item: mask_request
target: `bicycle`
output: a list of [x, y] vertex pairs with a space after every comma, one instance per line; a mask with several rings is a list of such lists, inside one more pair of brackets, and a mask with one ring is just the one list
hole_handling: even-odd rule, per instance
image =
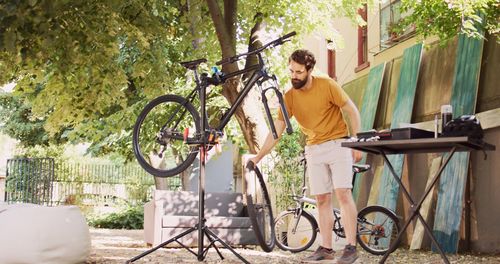
[[[262, 54], [264, 50], [281, 45], [286, 42], [297, 33], [291, 32], [266, 44], [259, 48], [249, 52], [240, 54], [218, 61], [215, 65], [220, 65], [237, 62], [243, 58], [253, 55], [257, 56], [259, 63], [234, 72], [224, 73], [219, 71], [214, 66], [212, 76], [207, 73], [198, 74], [198, 65], [207, 62], [205, 58], [181, 63], [187, 70], [193, 71], [196, 87], [185, 97], [170, 94], [161, 96], [154, 99], [146, 105], [139, 115], [133, 129], [133, 150], [139, 164], [150, 174], [160, 177], [171, 177], [184, 171], [193, 163], [199, 151], [200, 159], [204, 159], [205, 146], [209, 148], [215, 145], [223, 134], [223, 129], [228, 123], [251, 89], [257, 84], [261, 90], [262, 100], [273, 136], [277, 138], [275, 127], [267, 103], [266, 91], [272, 90], [276, 93], [285, 120], [287, 133], [291, 134], [293, 132], [283, 100], [282, 94], [279, 90], [276, 76], [268, 73]], [[238, 95], [234, 104], [222, 115], [219, 125], [210, 128], [206, 108], [207, 87], [211, 85], [217, 86], [232, 78], [252, 71], [252, 74]], [[200, 113], [194, 108], [194, 101], [198, 93]], [[263, 83], [272, 82], [269, 87], [263, 89]]]
[[[315, 217], [304, 209], [306, 203], [316, 205], [316, 200], [306, 197], [305, 193], [308, 187], [305, 187], [306, 172], [307, 165], [304, 157], [300, 161], [304, 166], [302, 191], [300, 195], [296, 195], [294, 191], [291, 197], [296, 202], [296, 207], [287, 209], [279, 214], [276, 218], [274, 224], [274, 233], [276, 237], [275, 241], [277, 246], [283, 250], [295, 253], [307, 250], [315, 241], [318, 232], [320, 231]], [[358, 213], [357, 220], [358, 227], [356, 238], [361, 247], [371, 254], [378, 255], [384, 255], [389, 249], [392, 241], [396, 239], [401, 229], [399, 220], [394, 212], [382, 206], [375, 205], [365, 207]], [[341, 222], [340, 210], [336, 208], [333, 209], [334, 220], [333, 231], [338, 237], [345, 238], [345, 232]], [[353, 164], [353, 184], [358, 173], [364, 172], [370, 168], [370, 165], [363, 165]]]

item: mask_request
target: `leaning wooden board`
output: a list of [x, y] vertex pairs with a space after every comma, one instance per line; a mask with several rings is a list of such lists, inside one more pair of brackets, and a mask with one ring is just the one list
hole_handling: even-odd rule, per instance
[[[410, 245], [410, 249], [414, 250], [421, 249], [424, 236], [425, 232], [423, 224], [422, 224], [419, 219], [416, 223]], [[439, 169], [441, 164], [442, 158], [441, 156], [435, 157], [433, 156], [437, 154], [430, 154], [429, 158], [430, 160], [430, 166], [429, 170], [428, 177], [425, 189], [429, 188], [432, 182], [432, 181]], [[432, 187], [431, 191], [424, 201], [420, 209], [420, 213], [425, 221], [428, 222], [430, 214], [432, 205], [435, 198], [434, 197], [435, 187]]]
[[[464, 189], [469, 165], [469, 152], [460, 152], [455, 154], [443, 172], [440, 181], [433, 232], [438, 242], [445, 253], [457, 253], [458, 248], [460, 224], [462, 218]], [[457, 117], [464, 114], [473, 114], [475, 110], [479, 80], [480, 71], [483, 46], [483, 40], [471, 39], [464, 36], [460, 36], [458, 42], [455, 71], [452, 88], [451, 103], [453, 110], [453, 117]], [[433, 245], [433, 250], [436, 250]]]
[[[417, 44], [404, 51], [400, 74], [400, 78], [398, 84], [396, 98], [391, 124], [391, 128], [399, 128], [400, 123], [410, 123], [411, 121], [413, 106], [418, 79], [422, 52], [422, 44]], [[387, 164], [385, 164], [379, 188], [378, 204], [386, 207], [395, 211], [399, 190], [399, 186], [391, 173]], [[402, 172], [404, 155], [389, 155], [388, 157], [396, 173], [400, 177]]]
[[[385, 68], [386, 63], [384, 62], [370, 69], [368, 79], [368, 83], [366, 87], [361, 105], [361, 127], [360, 131], [366, 131], [372, 129], [374, 124], [375, 117], [379, 100], [380, 94]], [[353, 189], [353, 195], [356, 201], [358, 198], [362, 180], [357, 180]], [[364, 152], [362, 159], [359, 163], [364, 164], [366, 161], [366, 155]]]

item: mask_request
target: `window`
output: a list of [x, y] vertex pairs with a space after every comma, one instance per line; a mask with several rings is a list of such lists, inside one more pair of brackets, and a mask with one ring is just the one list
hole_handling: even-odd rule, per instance
[[401, 13], [400, 8], [401, 4], [401, 0], [382, 0], [380, 6], [380, 44], [382, 49], [395, 45], [398, 42], [405, 39], [414, 32], [414, 28], [410, 27], [403, 32], [399, 34], [393, 31], [395, 25], [403, 18], [409, 15], [411, 13]]
[[[358, 64], [356, 68], [355, 67], [355, 72], [361, 71], [369, 66], [368, 55], [368, 37], [367, 26], [362, 26], [364, 27], [358, 27]], [[359, 15], [366, 21], [367, 21], [367, 7], [365, 3], [364, 7], [358, 10]]]

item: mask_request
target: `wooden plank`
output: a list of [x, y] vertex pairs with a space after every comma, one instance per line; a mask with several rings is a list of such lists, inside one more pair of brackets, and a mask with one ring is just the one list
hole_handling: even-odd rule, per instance
[[[500, 108], [495, 108], [497, 109], [494, 109], [475, 114], [478, 119], [480, 121], [482, 129], [488, 129], [493, 128], [500, 127]], [[425, 121], [427, 122], [422, 122], [411, 124], [412, 127], [414, 127], [431, 131], [434, 131], [434, 121]]]
[[494, 109], [476, 114], [476, 116], [480, 122], [483, 129], [495, 128], [500, 126], [500, 108], [495, 108], [497, 109]]
[[[373, 176], [372, 186], [378, 186], [380, 185], [380, 181], [383, 169], [383, 165], [380, 165], [375, 168]], [[378, 196], [379, 190], [378, 188], [372, 188], [370, 192], [370, 195], [368, 199], [367, 206], [372, 205], [376, 205], [378, 200]]]
[[[411, 250], [421, 249], [423, 239], [425, 232], [423, 225], [420, 221], [417, 221], [415, 227], [410, 245]], [[433, 186], [430, 193], [426, 198], [423, 203], [420, 209], [420, 213], [425, 221], [427, 222], [429, 218], [429, 215], [433, 201], [435, 189]], [[442, 158], [441, 156], [437, 156], [439, 157], [432, 158], [430, 167], [427, 181], [425, 189], [427, 189], [430, 185], [434, 176], [435, 176], [439, 169], [441, 164]]]
[[[409, 169], [409, 165], [408, 161], [409, 161], [407, 154], [404, 157], [404, 164], [402, 173], [401, 178], [401, 180], [406, 189], [410, 191], [411, 192], [410, 188]], [[407, 198], [402, 197], [403, 212], [403, 216], [405, 220], [405, 221], [410, 218], [411, 206], [410, 202], [406, 199]], [[410, 240], [411, 241], [413, 234], [413, 224], [410, 224], [405, 231], [406, 233], [407, 243], [408, 245]]]
[[[470, 153], [456, 153], [450, 161], [444, 171], [440, 181], [433, 232], [438, 242], [445, 253], [457, 253], [458, 247], [460, 224], [462, 217], [464, 190], [466, 177], [467, 177]], [[473, 114], [475, 111], [483, 45], [483, 40], [471, 39], [460, 35], [457, 50], [455, 74], [453, 82], [452, 91], [451, 104], [453, 108], [453, 116], [456, 117], [465, 114]], [[436, 251], [434, 245], [432, 250]]]
[[[398, 128], [401, 123], [410, 123], [411, 119], [414, 101], [418, 78], [422, 52], [422, 44], [417, 44], [404, 50], [403, 58], [398, 85], [395, 105], [393, 110], [393, 114], [391, 124], [391, 128]], [[399, 191], [399, 186], [391, 173], [387, 164], [385, 164], [379, 188], [383, 191], [379, 193], [378, 204], [386, 207], [392, 210], [395, 210]], [[390, 155], [388, 158], [398, 176], [400, 177], [403, 164], [403, 155]]]
[[[410, 123], [412, 115], [414, 100], [418, 79], [422, 53], [422, 44], [420, 43], [404, 50], [402, 62], [395, 103], [391, 123], [391, 128], [399, 128], [401, 123]], [[386, 162], [381, 177], [379, 186], [372, 186], [372, 190], [378, 187], [379, 191], [377, 204], [381, 205], [387, 208], [395, 211], [399, 192], [399, 187]], [[389, 155], [388, 159], [392, 165], [394, 170], [398, 177], [401, 177], [404, 159], [404, 155]], [[391, 232], [392, 226], [386, 226], [387, 232]], [[377, 223], [380, 219], [376, 219]]]
[[[374, 124], [375, 117], [379, 100], [381, 87], [382, 85], [385, 68], [386, 63], [384, 62], [370, 69], [367, 86], [364, 94], [361, 106], [361, 126], [360, 131], [366, 131], [372, 129]], [[360, 177], [355, 183], [355, 186], [353, 186], [353, 196], [356, 202], [358, 199], [362, 181]], [[363, 153], [362, 161], [361, 159], [360, 163], [362, 164], [366, 163], [366, 153]]]

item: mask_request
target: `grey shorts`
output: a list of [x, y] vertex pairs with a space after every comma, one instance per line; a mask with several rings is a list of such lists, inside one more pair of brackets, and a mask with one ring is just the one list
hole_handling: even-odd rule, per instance
[[305, 147], [305, 154], [307, 162], [307, 173], [309, 180], [310, 194], [314, 195], [330, 193], [335, 189], [342, 188], [352, 188], [352, 164], [353, 166], [352, 152], [350, 148], [341, 147], [341, 143], [347, 139], [338, 139], [336, 140], [332, 140], [315, 145], [309, 145]]

